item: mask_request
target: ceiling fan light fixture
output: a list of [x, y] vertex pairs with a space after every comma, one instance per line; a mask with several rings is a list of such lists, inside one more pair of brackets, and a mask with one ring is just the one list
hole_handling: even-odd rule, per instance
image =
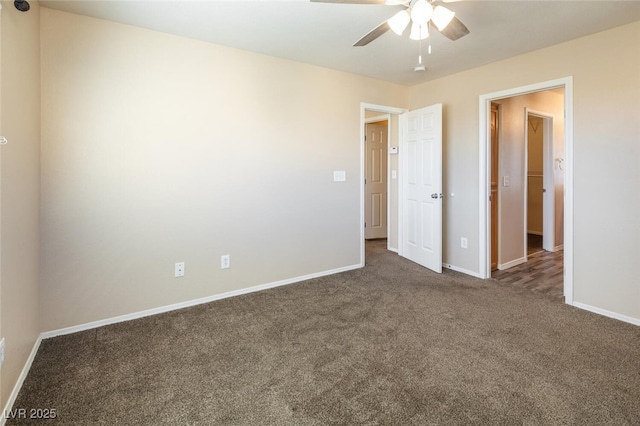
[[414, 21], [411, 28], [410, 37], [411, 40], [423, 40], [429, 37], [429, 32], [428, 25], [421, 25], [417, 23]]
[[387, 22], [392, 31], [398, 35], [402, 35], [409, 23], [411, 19], [408, 10], [402, 10], [389, 19]]
[[431, 18], [432, 21], [440, 32], [452, 21], [456, 13], [442, 6], [437, 5], [433, 11]]
[[431, 18], [433, 13], [433, 9], [432, 5], [425, 0], [417, 0], [411, 7], [411, 20], [415, 23], [422, 25], [426, 25]]

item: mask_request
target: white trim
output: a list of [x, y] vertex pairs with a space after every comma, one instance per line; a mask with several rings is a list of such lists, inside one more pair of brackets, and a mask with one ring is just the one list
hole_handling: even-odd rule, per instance
[[362, 102], [361, 105], [361, 111], [367, 110], [375, 112], [387, 113], [392, 114], [402, 114], [408, 111], [408, 109], [388, 106], [366, 103]]
[[376, 116], [374, 117], [370, 117], [365, 119], [365, 124], [367, 124], [379, 122], [383, 121], [390, 120], [390, 114], [385, 114], [383, 115]]
[[479, 273], [455, 266], [447, 263], [443, 263], [442, 266], [447, 269], [462, 273], [478, 278], [482, 279], [484, 277], [481, 277]]
[[505, 270], [510, 268], [527, 262], [527, 257], [525, 256], [518, 259], [513, 260], [503, 264], [498, 264], [497, 266], [499, 270]]
[[565, 161], [564, 178], [564, 201], [563, 205], [564, 213], [564, 236], [563, 240], [564, 252], [564, 293], [566, 303], [572, 304], [574, 300], [574, 288], [573, 271], [574, 263], [573, 228], [574, 208], [573, 197], [574, 193], [573, 182], [573, 168], [574, 160], [573, 151], [574, 147], [573, 134], [573, 81], [572, 77], [567, 77], [564, 87], [565, 114], [564, 121], [564, 157]]
[[391, 157], [390, 150], [392, 137], [391, 130], [391, 114], [385, 114], [388, 118], [387, 123], [387, 139], [386, 154], [387, 158], [386, 163], [387, 167], [386, 176], [386, 223], [387, 250], [389, 248], [390, 240], [389, 235], [391, 228], [391, 183], [392, 179], [391, 176]]
[[573, 77], [569, 76], [553, 80], [481, 95], [479, 99], [479, 208], [479, 236], [480, 240], [479, 255], [479, 268], [482, 279], [491, 277], [490, 266], [490, 242], [489, 234], [490, 220], [488, 199], [490, 192], [490, 178], [488, 166], [488, 159], [490, 134], [489, 115], [491, 101], [506, 98], [557, 88], [564, 88], [564, 111], [565, 115], [564, 130], [564, 146], [565, 170], [564, 193], [564, 293], [566, 303], [573, 304], [573, 228], [574, 224], [573, 217]]
[[0, 426], [4, 426], [7, 419], [5, 415], [7, 413], [12, 409], [15, 402], [25, 380], [29, 372], [36, 355], [40, 346], [41, 342], [43, 338], [41, 333], [35, 342], [33, 347], [14, 386], [5, 406], [1, 416], [0, 417]]
[[397, 229], [398, 235], [398, 241], [397, 245], [398, 249], [398, 255], [405, 257], [404, 254], [404, 224], [402, 218], [404, 214], [403, 200], [404, 198], [404, 178], [403, 174], [405, 166], [404, 161], [404, 152], [406, 140], [406, 124], [407, 118], [405, 114], [403, 114], [398, 117], [398, 126], [399, 134], [398, 145], [399, 149], [397, 178], [398, 182], [398, 225]]
[[574, 302], [569, 305], [588, 311], [611, 318], [625, 322], [630, 323], [634, 325], [640, 326], [640, 319], [624, 315], [592, 306], [578, 302]]
[[254, 286], [196, 299], [137, 312], [78, 325], [55, 330], [48, 331], [41, 334], [41, 338], [44, 339], [93, 329], [104, 326], [137, 319], [145, 317], [177, 310], [231, 297], [260, 291], [324, 276], [335, 274], [352, 270], [358, 269], [362, 266], [358, 264], [335, 269], [278, 281]]

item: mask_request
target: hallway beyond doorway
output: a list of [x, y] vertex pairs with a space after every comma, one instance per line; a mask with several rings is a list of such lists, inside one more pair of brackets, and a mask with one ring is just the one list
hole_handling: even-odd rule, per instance
[[564, 301], [563, 265], [564, 261], [564, 251], [560, 250], [555, 252], [540, 251], [529, 256], [527, 262], [517, 266], [504, 270], [497, 270], [492, 273], [492, 278], [504, 283], [529, 289], [536, 292], [544, 294], [559, 301]]

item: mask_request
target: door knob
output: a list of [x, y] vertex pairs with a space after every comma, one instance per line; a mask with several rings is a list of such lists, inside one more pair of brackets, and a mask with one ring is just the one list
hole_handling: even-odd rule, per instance
[[438, 194], [439, 193], [433, 193], [435, 194], [431, 194], [431, 198], [435, 199], [442, 198], [443, 198], [443, 194], [442, 193]]

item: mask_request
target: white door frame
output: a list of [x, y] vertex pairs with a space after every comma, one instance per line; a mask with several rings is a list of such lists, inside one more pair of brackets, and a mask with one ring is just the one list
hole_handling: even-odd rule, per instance
[[[527, 128], [524, 135], [525, 141], [525, 179], [528, 175], [528, 116], [540, 117], [543, 121], [543, 187], [545, 191], [543, 194], [543, 249], [547, 251], [555, 251], [555, 190], [554, 167], [554, 143], [553, 136], [554, 116], [549, 113], [525, 107], [525, 121]], [[525, 185], [524, 211], [525, 213], [525, 228], [527, 223], [528, 205], [528, 185]], [[525, 245], [524, 252], [527, 258], [527, 229], [525, 229]]]
[[[366, 115], [366, 111], [378, 112], [382, 114], [395, 115], [399, 115], [408, 111], [408, 109], [367, 103], [360, 103], [360, 170], [359, 174], [360, 184], [360, 266], [364, 268], [365, 262], [365, 230], [364, 226], [365, 220], [365, 211], [364, 207], [365, 199], [365, 186], [364, 182], [365, 164], [365, 125], [367, 121]], [[387, 157], [387, 176], [390, 176], [389, 168], [391, 163]], [[389, 127], [388, 138], [388, 144], [392, 143], [391, 132]], [[390, 183], [391, 179], [387, 179], [387, 191], [390, 195]], [[387, 214], [387, 229], [390, 229], [389, 219], [391, 215]], [[391, 126], [391, 120], [389, 120], [389, 126]], [[387, 149], [387, 156], [389, 156], [389, 152]]]
[[564, 183], [564, 289], [565, 303], [572, 305], [574, 303], [573, 296], [573, 174], [573, 80], [572, 76], [481, 95], [479, 99], [479, 199], [480, 204], [479, 217], [479, 236], [480, 240], [479, 255], [480, 277], [485, 278], [490, 278], [490, 234], [490, 171], [490, 107], [491, 101], [506, 98], [557, 88], [564, 88], [564, 112], [565, 116], [564, 129], [564, 172], [565, 176]]

